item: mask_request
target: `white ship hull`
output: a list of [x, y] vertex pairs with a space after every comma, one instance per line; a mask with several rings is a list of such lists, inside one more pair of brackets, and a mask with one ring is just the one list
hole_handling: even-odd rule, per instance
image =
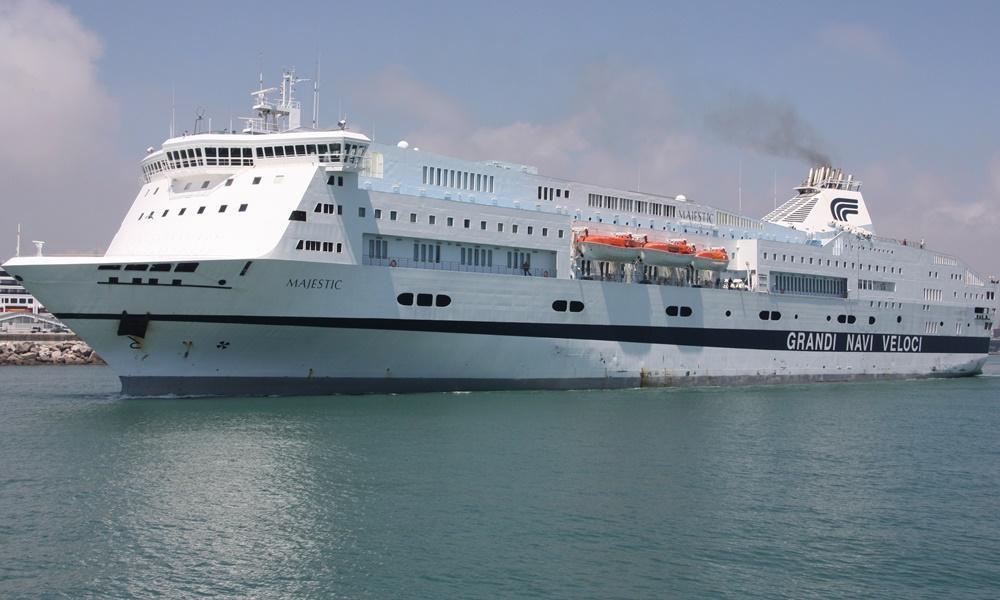
[[[358, 393], [447, 390], [632, 387], [636, 386], [853, 380], [900, 377], [956, 376], [979, 373], [986, 358], [988, 337], [931, 336], [915, 331], [916, 317], [895, 323], [896, 310], [873, 311], [853, 301], [782, 297], [729, 290], [688, 288], [286, 261], [255, 261], [243, 277], [238, 275], [246, 261], [202, 261], [196, 285], [96, 285], [102, 276], [92, 264], [14, 266], [12, 270], [32, 282], [32, 289], [119, 373], [126, 394], [149, 395]], [[448, 307], [401, 306], [396, 297], [404, 292], [449, 295]], [[840, 326], [825, 319], [833, 310], [873, 314], [881, 326]], [[146, 324], [142, 337], [121, 334], [122, 312]], [[586, 309], [577, 313], [553, 311], [553, 300], [582, 300]], [[668, 317], [664, 309], [672, 305], [693, 307], [691, 317]], [[782, 321], [760, 321], [761, 310], [783, 312]]]

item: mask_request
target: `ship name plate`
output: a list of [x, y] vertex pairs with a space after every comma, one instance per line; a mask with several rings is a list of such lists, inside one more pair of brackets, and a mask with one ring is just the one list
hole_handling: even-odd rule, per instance
[[312, 278], [289, 278], [286, 287], [315, 290], [341, 290], [343, 285], [343, 279]]

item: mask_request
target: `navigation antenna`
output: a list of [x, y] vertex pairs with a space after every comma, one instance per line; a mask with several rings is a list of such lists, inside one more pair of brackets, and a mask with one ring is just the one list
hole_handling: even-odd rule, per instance
[[205, 108], [200, 106], [195, 110], [196, 117], [194, 125], [194, 133], [196, 136], [199, 132], [199, 127], [200, 123], [204, 118]]
[[16, 250], [16, 255], [14, 256], [20, 257], [21, 241], [21, 225], [22, 224], [18, 223], [17, 228], [16, 245], [17, 243]]
[[317, 130], [319, 120], [320, 84], [321, 62], [321, 56], [318, 54], [316, 65], [316, 76], [314, 81], [313, 94], [313, 105], [312, 128]]

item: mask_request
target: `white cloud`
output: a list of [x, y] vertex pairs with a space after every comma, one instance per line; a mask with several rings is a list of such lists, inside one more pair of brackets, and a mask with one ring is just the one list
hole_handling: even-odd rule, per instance
[[678, 184], [693, 183], [694, 166], [702, 157], [702, 148], [693, 135], [677, 125], [673, 99], [656, 76], [638, 69], [623, 69], [608, 65], [595, 65], [580, 76], [576, 93], [562, 102], [570, 110], [548, 121], [516, 120], [508, 124], [482, 125], [458, 102], [397, 69], [380, 73], [362, 87], [362, 101], [377, 113], [392, 114], [414, 124], [404, 135], [410, 143], [426, 151], [482, 159], [495, 159], [534, 165], [547, 174], [625, 188], [634, 188], [639, 172], [645, 189], [677, 189]]
[[880, 32], [859, 24], [841, 23], [827, 25], [819, 30], [817, 37], [829, 46], [841, 52], [888, 68], [897, 69], [904, 65], [904, 61], [898, 52], [884, 37]]
[[1000, 214], [997, 210], [997, 199], [1000, 195], [1000, 155], [990, 161], [988, 178], [962, 181], [956, 176], [916, 166], [905, 160], [898, 160], [871, 166], [863, 173], [865, 197], [880, 234], [901, 239], [916, 240], [925, 239], [930, 249], [957, 256], [981, 272], [1000, 275], [1000, 267], [996, 258], [996, 231], [1000, 230]]
[[[134, 164], [130, 169], [115, 157], [113, 141], [118, 131], [115, 104], [97, 78], [97, 63], [102, 51], [102, 42], [65, 8], [42, 0], [16, 0], [0, 5], [0, 79], [6, 86], [0, 98], [0, 112], [3, 116], [5, 144], [0, 144], [0, 162], [5, 186], [1, 208], [5, 217], [0, 239], [12, 241], [15, 219], [24, 223], [27, 236], [49, 240], [51, 247], [66, 249], [70, 247], [101, 248], [117, 226], [122, 210], [104, 207], [120, 207], [128, 203], [136, 181]], [[127, 178], [131, 187], [122, 186]], [[6, 241], [1, 252], [8, 252]]]

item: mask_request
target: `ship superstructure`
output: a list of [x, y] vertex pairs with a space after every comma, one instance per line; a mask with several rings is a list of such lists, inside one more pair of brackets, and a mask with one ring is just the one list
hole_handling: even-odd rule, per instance
[[256, 115], [242, 133], [208, 133], [170, 138], [141, 161], [142, 186], [104, 258], [16, 258], [5, 266], [117, 370], [127, 394], [275, 394], [478, 389], [612, 387], [698, 383], [803, 381], [976, 374], [985, 360], [995, 313], [997, 286], [954, 256], [876, 235], [857, 180], [828, 166], [814, 167], [789, 201], [759, 220], [683, 198], [627, 191], [545, 176], [532, 167], [500, 161], [468, 161], [397, 145], [377, 144], [342, 123], [333, 131], [300, 128], [293, 76], [285, 75], [276, 104], [263, 88], [254, 93]]

